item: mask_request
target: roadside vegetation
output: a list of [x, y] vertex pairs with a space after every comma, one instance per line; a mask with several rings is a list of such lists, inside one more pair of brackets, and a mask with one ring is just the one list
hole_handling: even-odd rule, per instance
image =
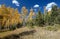
[[[48, 11], [46, 11], [43, 13], [40, 10], [36, 13], [34, 11], [33, 8], [30, 9], [30, 12], [28, 12], [28, 9], [24, 6], [21, 8], [21, 12], [18, 11], [17, 7], [16, 9], [10, 7], [6, 7], [5, 5], [3, 5], [0, 7], [0, 32], [2, 36], [4, 32], [6, 34], [6, 32], [12, 32], [15, 30], [18, 32], [19, 31], [20, 32], [20, 30], [17, 30], [18, 29], [27, 27], [28, 29], [25, 30], [29, 30], [29, 29], [32, 29], [33, 30], [34, 29], [35, 30], [35, 29], [38, 30], [37, 32], [40, 31], [41, 32], [40, 29], [44, 31], [44, 30], [48, 30], [46, 32], [48, 31], [48, 34], [50, 31], [53, 31], [54, 32], [54, 31], [57, 31], [60, 30], [60, 8], [58, 6], [52, 6], [52, 10], [48, 12]], [[26, 31], [26, 33], [28, 33], [29, 34], [29, 31]], [[36, 31], [33, 31], [36, 32]], [[25, 32], [22, 32], [25, 33]], [[38, 27], [38, 28], [37, 28]], [[37, 28], [37, 29], [36, 28]], [[23, 29], [24, 30], [24, 29]], [[21, 30], [22, 31], [22, 30]], [[32, 32], [32, 31], [31, 31]], [[36, 33], [37, 34], [37, 33]], [[21, 34], [20, 34], [21, 35]], [[45, 35], [44, 35], [45, 36]]]

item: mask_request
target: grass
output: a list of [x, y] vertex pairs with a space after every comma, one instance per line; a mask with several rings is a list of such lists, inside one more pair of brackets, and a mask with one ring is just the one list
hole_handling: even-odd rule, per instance
[[[13, 31], [2, 32], [2, 33], [0, 33], [0, 37], [5, 37], [5, 36], [9, 36], [10, 34], [11, 36], [13, 35], [13, 38], [14, 36], [18, 36], [19, 38], [20, 39], [20, 35], [22, 35], [21, 37], [22, 39], [60, 39], [59, 35], [60, 36], [60, 25], [54, 25], [55, 26], [37, 27], [37, 26], [34, 26], [34, 28], [31, 28], [31, 27], [22, 27], [22, 28], [17, 29]], [[36, 30], [36, 32], [35, 32], [32, 35], [31, 32], [28, 32], [32, 30]], [[9, 37], [9, 38], [12, 38], [12, 37]], [[26, 34], [28, 34], [27, 36]], [[28, 31], [26, 32], [26, 31]], [[55, 32], [55, 31], [57, 31]], [[14, 34], [14, 35], [13, 34]], [[22, 34], [23, 34], [23, 35]]]
[[46, 26], [45, 29], [51, 31], [55, 31], [60, 30], [60, 25], [54, 25], [52, 26]]
[[54, 27], [50, 26], [48, 26], [44, 29], [51, 31], [57, 31], [57, 28], [53, 26]]
[[9, 35], [16, 34], [22, 33], [22, 32], [31, 30], [31, 29], [27, 27], [22, 27], [24, 28], [20, 28], [13, 31], [9, 31], [3, 32], [0, 33], [0, 37], [4, 37]]

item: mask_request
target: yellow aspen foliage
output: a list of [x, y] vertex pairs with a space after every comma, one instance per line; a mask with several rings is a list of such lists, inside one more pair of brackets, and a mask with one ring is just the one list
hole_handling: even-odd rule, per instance
[[27, 8], [24, 6], [23, 6], [21, 10], [21, 15], [22, 19], [20, 20], [22, 20], [21, 23], [22, 21], [24, 26], [25, 25], [26, 19], [28, 12]]
[[6, 20], [5, 26], [9, 26], [10, 25], [9, 20]]
[[29, 20], [32, 20], [32, 16], [33, 18], [34, 12], [32, 8], [30, 10], [29, 16]]
[[28, 11], [25, 6], [23, 6], [21, 12], [23, 16], [26, 16], [28, 12]]
[[6, 7], [5, 5], [1, 5], [3, 6], [0, 8], [0, 25], [3, 26], [7, 26], [17, 24], [21, 22], [21, 20], [20, 16], [21, 16], [19, 12], [18, 13], [18, 9], [10, 8], [12, 7]]
[[49, 10], [48, 15], [51, 15], [52, 11], [50, 11]]

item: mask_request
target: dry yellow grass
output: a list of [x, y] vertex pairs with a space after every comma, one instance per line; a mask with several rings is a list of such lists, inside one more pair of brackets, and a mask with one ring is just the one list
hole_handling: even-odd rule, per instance
[[[24, 28], [17, 29], [13, 31], [3, 32], [5, 33], [0, 33], [0, 37], [3, 37], [8, 35], [8, 36], [13, 34], [17, 35], [15, 34], [20, 35], [18, 36], [22, 38], [19, 38], [19, 39], [23, 38], [21, 39], [60, 39], [59, 35], [60, 37], [60, 30], [56, 31], [51, 31], [45, 30], [45, 29], [41, 27], [37, 27], [33, 28], [23, 27]], [[35, 32], [31, 34], [30, 35], [31, 31], [30, 33], [31, 30], [36, 30], [36, 32]], [[27, 33], [27, 31], [28, 31], [28, 32]], [[11, 37], [10, 36], [10, 38], [11, 38]]]
[[4, 37], [8, 35], [17, 34], [24, 32], [24, 31], [28, 31], [30, 29], [26, 27], [23, 28], [17, 29], [13, 31], [2, 32], [0, 33], [0, 37]]

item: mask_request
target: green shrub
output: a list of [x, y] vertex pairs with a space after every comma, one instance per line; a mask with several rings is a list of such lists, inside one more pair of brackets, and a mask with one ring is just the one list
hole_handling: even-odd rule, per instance
[[17, 28], [21, 28], [22, 27], [22, 23], [18, 23], [16, 26]]
[[47, 25], [46, 30], [53, 31], [57, 31], [57, 28], [53, 26], [48, 26]]
[[9, 29], [11, 30], [15, 30], [16, 28], [16, 26], [10, 26]]

